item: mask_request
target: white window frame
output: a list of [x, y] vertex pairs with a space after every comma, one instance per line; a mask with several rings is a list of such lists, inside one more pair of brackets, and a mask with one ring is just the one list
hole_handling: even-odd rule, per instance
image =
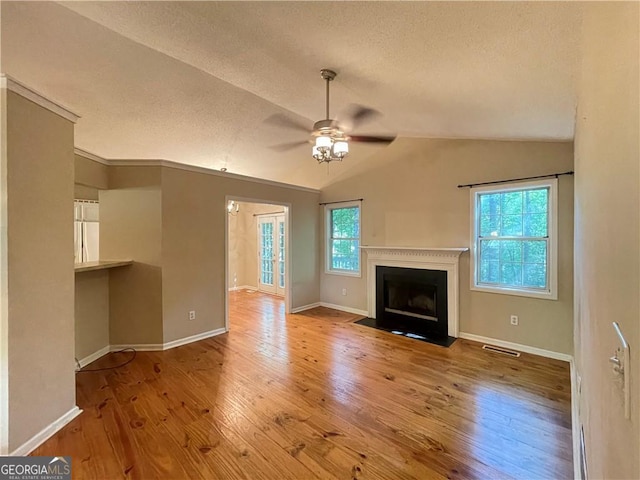
[[[558, 229], [558, 182], [556, 178], [542, 180], [475, 187], [471, 189], [470, 198], [471, 241], [470, 264], [471, 269], [470, 290], [476, 291], [545, 299], [552, 300], [557, 300], [558, 241], [557, 237]], [[549, 187], [548, 214], [548, 235], [547, 268], [548, 283], [546, 289], [536, 289], [523, 287], [499, 286], [491, 286], [478, 283], [478, 276], [479, 266], [478, 261], [479, 233], [478, 229], [479, 225], [477, 210], [480, 194], [527, 190], [542, 187]]]
[[362, 224], [362, 210], [360, 201], [354, 201], [352, 202], [344, 202], [325, 205], [325, 273], [329, 274], [356, 277], [361, 277], [362, 265], [362, 260], [361, 249], [358, 247], [358, 271], [350, 270], [345, 270], [335, 269], [331, 267], [332, 261], [332, 240], [331, 235], [332, 231], [331, 226], [331, 212], [337, 209], [358, 207], [358, 216], [360, 224], [358, 230], [359, 234], [358, 239], [359, 246], [361, 246]]

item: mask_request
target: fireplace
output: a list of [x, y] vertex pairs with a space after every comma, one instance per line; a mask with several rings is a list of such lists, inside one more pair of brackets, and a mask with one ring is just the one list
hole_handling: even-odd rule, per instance
[[368, 318], [358, 323], [447, 346], [451, 344], [458, 335], [459, 258], [468, 248], [430, 248], [426, 247], [362, 246], [361, 248], [367, 255], [367, 306]]
[[447, 338], [448, 328], [447, 293], [447, 271], [377, 266], [376, 271], [376, 320], [381, 327], [433, 338], [442, 340]]

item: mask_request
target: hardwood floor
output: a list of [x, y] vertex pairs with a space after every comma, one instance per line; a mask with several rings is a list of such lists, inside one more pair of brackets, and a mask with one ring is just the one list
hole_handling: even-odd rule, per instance
[[[572, 460], [569, 364], [525, 354], [518, 359], [484, 351], [478, 343], [458, 339], [449, 349], [413, 340], [351, 323], [360, 317], [320, 307], [300, 314], [285, 316], [282, 300], [268, 295], [242, 291], [230, 293], [230, 333], [163, 352], [139, 352], [133, 362], [118, 370], [77, 374], [77, 403], [85, 412], [35, 451], [32, 455], [72, 455], [74, 479], [185, 479], [387, 479], [480, 478], [557, 479], [573, 477]], [[92, 369], [127, 358], [126, 352], [92, 363]]]

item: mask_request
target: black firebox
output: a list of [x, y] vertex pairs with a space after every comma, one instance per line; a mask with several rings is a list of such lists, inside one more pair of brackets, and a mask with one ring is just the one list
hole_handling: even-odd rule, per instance
[[376, 319], [364, 319], [359, 323], [395, 333], [445, 346], [449, 346], [455, 339], [448, 336], [447, 271], [394, 267], [376, 266]]

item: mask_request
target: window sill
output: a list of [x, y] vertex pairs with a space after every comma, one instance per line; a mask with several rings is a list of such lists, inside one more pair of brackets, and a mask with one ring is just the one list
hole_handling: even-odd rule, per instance
[[548, 300], [558, 300], [557, 291], [533, 291], [521, 290], [504, 287], [492, 287], [472, 285], [470, 289], [474, 291], [497, 294], [516, 296]]
[[360, 271], [356, 272], [347, 271], [333, 270], [325, 270], [325, 274], [331, 275], [344, 276], [359, 278], [362, 276]]

